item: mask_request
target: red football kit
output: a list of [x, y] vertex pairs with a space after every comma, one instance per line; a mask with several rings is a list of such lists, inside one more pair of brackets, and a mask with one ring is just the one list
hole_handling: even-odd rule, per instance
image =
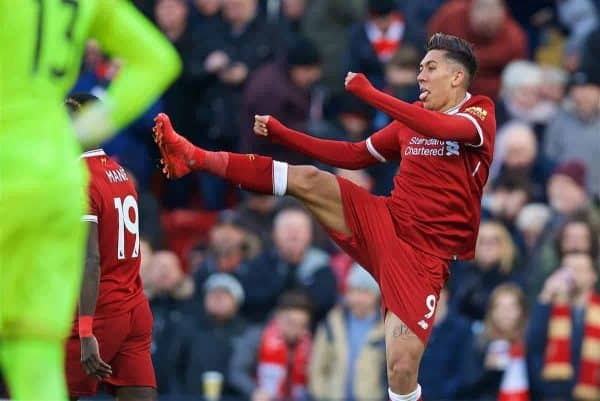
[[[152, 315], [142, 287], [140, 275], [140, 246], [139, 215], [136, 189], [124, 169], [100, 149], [83, 153], [90, 175], [88, 213], [81, 218], [85, 221], [97, 223], [101, 272], [98, 298], [94, 316], [93, 333], [98, 340], [101, 358], [112, 367], [113, 375], [103, 380], [109, 391], [114, 393], [114, 387], [131, 386], [156, 387], [150, 351], [152, 327]], [[80, 342], [78, 332], [78, 321], [76, 320], [67, 343], [67, 379], [70, 396], [94, 395], [97, 391], [99, 382], [86, 374], [80, 362]]]
[[342, 178], [338, 178], [346, 223], [353, 235], [348, 236], [325, 227], [334, 240], [376, 278], [381, 288], [383, 308], [392, 311], [426, 344], [429, 338], [439, 294], [448, 276], [448, 265], [450, 260], [473, 258], [480, 220], [482, 195], [493, 156], [495, 129], [494, 103], [486, 96], [473, 96], [468, 93], [458, 105], [444, 113], [425, 110], [421, 103], [409, 104], [375, 90], [360, 73], [348, 84], [348, 89], [366, 102], [388, 114], [396, 120], [364, 141], [358, 143], [324, 140], [288, 129], [274, 119], [269, 119], [268, 130], [272, 139], [326, 164], [348, 169], [360, 169], [379, 162], [401, 159], [399, 171], [394, 179], [394, 187], [390, 197], [378, 197]]

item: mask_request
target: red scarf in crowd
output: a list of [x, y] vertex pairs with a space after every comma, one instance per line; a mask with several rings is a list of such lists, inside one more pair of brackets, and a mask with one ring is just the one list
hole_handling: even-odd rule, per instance
[[366, 31], [368, 38], [372, 45], [374, 50], [380, 61], [385, 63], [390, 60], [400, 46], [404, 33], [405, 25], [402, 16], [399, 14], [394, 14], [393, 21], [387, 30], [383, 32], [372, 22], [367, 22], [366, 27]]
[[309, 334], [303, 336], [293, 348], [286, 343], [276, 322], [274, 321], [268, 325], [263, 333], [260, 344], [257, 375], [258, 387], [278, 399], [291, 400], [299, 400], [305, 392], [307, 381], [307, 372], [311, 347], [311, 339]]
[[[586, 311], [584, 331], [579, 369], [579, 376], [574, 391], [574, 398], [578, 400], [600, 400], [600, 294], [593, 293], [589, 300]], [[566, 302], [560, 300], [553, 304], [548, 329], [548, 338], [544, 365], [542, 373], [543, 378], [547, 380], [569, 380], [573, 378], [574, 371], [571, 358], [571, 306]]]
[[530, 401], [528, 376], [527, 375], [527, 368], [523, 343], [520, 340], [511, 344], [509, 352], [509, 362], [504, 372], [499, 391], [498, 401]]

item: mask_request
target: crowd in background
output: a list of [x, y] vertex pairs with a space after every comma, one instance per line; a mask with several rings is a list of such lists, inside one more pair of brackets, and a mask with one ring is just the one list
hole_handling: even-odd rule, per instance
[[[177, 131], [205, 149], [265, 154], [290, 163], [314, 162], [251, 133], [254, 114], [272, 114], [289, 127], [324, 138], [359, 141], [391, 122], [388, 116], [368, 107], [343, 91], [346, 71], [364, 72], [375, 86], [405, 101], [417, 101], [416, 73], [429, 34], [442, 32], [461, 36], [473, 44], [480, 68], [470, 92], [492, 97], [496, 103], [497, 130], [495, 156], [483, 201], [484, 212], [474, 260], [452, 263], [450, 280], [439, 301], [433, 332], [419, 372], [425, 400], [496, 400], [516, 344], [524, 349], [527, 366], [527, 389], [532, 400], [600, 399], [600, 307], [599, 291], [600, 107], [600, 1], [591, 0], [135, 0], [136, 4], [164, 33], [180, 52], [184, 67], [182, 76], [144, 116], [103, 146], [136, 177], [141, 216], [143, 281], [154, 315], [153, 355], [160, 394], [201, 395], [203, 371], [220, 371], [224, 376], [224, 399], [260, 401], [290, 400], [387, 401], [384, 333], [377, 286], [371, 277], [331, 242], [307, 212], [291, 199], [250, 194], [208, 174], [194, 173], [178, 181], [167, 181], [157, 168], [159, 156], [151, 138], [152, 117], [160, 110], [169, 114]], [[81, 77], [73, 91], [91, 91], [99, 96], [120, 66], [89, 42]], [[334, 170], [376, 194], [388, 195], [398, 165], [382, 164], [363, 171]]]

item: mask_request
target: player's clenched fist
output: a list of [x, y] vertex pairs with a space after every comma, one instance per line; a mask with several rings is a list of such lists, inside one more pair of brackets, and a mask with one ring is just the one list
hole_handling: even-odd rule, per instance
[[348, 72], [345, 78], [345, 81], [344, 84], [346, 88], [350, 82], [357, 74], [358, 73]]
[[268, 115], [255, 115], [254, 125], [253, 128], [255, 134], [263, 136], [268, 136], [269, 134], [267, 126], [270, 116]]

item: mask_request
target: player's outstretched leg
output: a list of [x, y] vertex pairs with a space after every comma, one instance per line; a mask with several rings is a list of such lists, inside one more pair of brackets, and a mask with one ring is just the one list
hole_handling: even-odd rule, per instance
[[223, 178], [248, 190], [265, 194], [272, 194], [282, 196], [288, 194], [300, 200], [313, 214], [319, 222], [329, 228], [348, 235], [351, 234], [345, 223], [339, 185], [335, 176], [311, 166], [291, 166], [286, 163], [273, 160], [269, 157], [251, 154], [241, 154], [226, 152], [210, 152], [195, 146], [175, 132], [167, 115], [161, 113], [155, 119], [154, 138], [159, 147], [162, 159], [163, 171], [169, 178], [179, 178], [193, 171], [205, 171]]
[[389, 396], [391, 401], [421, 401], [421, 389], [418, 383], [418, 372], [419, 366], [424, 350], [424, 346], [421, 340], [404, 324], [400, 318], [390, 311], [388, 311], [385, 318], [385, 337], [386, 349], [387, 371], [389, 387]]
[[67, 395], [64, 374], [64, 353], [62, 341], [56, 340], [22, 339], [5, 339], [0, 342], [0, 364], [9, 389], [12, 400], [67, 401]]

